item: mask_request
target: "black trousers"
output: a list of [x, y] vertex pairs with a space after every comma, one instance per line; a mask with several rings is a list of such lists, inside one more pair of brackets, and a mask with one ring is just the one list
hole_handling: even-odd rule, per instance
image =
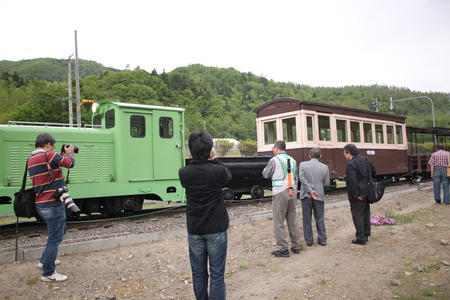
[[371, 233], [370, 212], [370, 205], [367, 199], [361, 201], [357, 199], [351, 199], [350, 201], [351, 211], [352, 217], [356, 232], [355, 236], [358, 241], [365, 241]]

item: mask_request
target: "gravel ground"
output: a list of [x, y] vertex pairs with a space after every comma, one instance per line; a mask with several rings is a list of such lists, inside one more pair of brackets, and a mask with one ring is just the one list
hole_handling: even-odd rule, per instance
[[[384, 299], [401, 298], [405, 295], [423, 295], [428, 293], [436, 299], [448, 299], [450, 295], [450, 270], [448, 264], [450, 257], [448, 242], [450, 238], [450, 206], [434, 205], [429, 183], [422, 191], [410, 189], [405, 193], [388, 193], [381, 202], [372, 206], [372, 215], [378, 215], [391, 212], [399, 216], [411, 216], [412, 221], [394, 226], [377, 226], [373, 228], [373, 234], [367, 246], [351, 245], [350, 240], [355, 236], [348, 205], [329, 206], [326, 210], [326, 223], [329, 243], [325, 248], [315, 244], [311, 247], [304, 247], [300, 255], [292, 255], [288, 258], [274, 258], [269, 254], [274, 248], [273, 221], [267, 220], [232, 226], [229, 231], [229, 243], [226, 274], [227, 299]], [[70, 277], [65, 283], [44, 283], [39, 280], [40, 272], [36, 266], [37, 261], [0, 265], [0, 299], [194, 299], [188, 257], [187, 238], [181, 237], [168, 240], [59, 257], [62, 262], [57, 271]], [[150, 230], [164, 230], [177, 226], [184, 226], [184, 216], [173, 216], [166, 220], [159, 217], [114, 223], [112, 231], [130, 232], [135, 233]], [[270, 202], [252, 206], [241, 206], [229, 210], [232, 220], [240, 216], [270, 210]], [[102, 235], [112, 227], [102, 226]], [[74, 239], [76, 233], [68, 233], [67, 238]], [[299, 219], [301, 225], [301, 213]]]

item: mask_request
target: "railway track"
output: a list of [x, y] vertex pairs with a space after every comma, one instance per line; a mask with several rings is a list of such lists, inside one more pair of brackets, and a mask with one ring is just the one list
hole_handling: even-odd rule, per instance
[[[130, 235], [137, 235], [145, 233], [162, 232], [185, 227], [185, 220], [184, 205], [165, 208], [145, 210], [133, 215], [111, 219], [96, 219], [77, 221], [69, 221], [67, 225], [68, 229], [63, 244], [71, 244], [91, 240], [95, 240], [112, 238]], [[46, 231], [43, 223], [33, 222], [27, 223], [35, 223], [34, 228], [32, 224], [19, 228], [0, 228], [0, 253], [15, 251], [17, 238], [20, 249], [31, 249], [45, 246], [46, 236]], [[232, 201], [227, 204], [230, 220], [241, 218], [247, 216], [263, 215], [271, 213], [271, 197], [265, 197], [264, 199]], [[329, 204], [337, 202], [348, 202], [345, 188], [332, 191], [326, 194], [326, 202]], [[388, 185], [386, 189], [386, 194], [396, 192], [412, 186], [409, 182], [401, 182]], [[430, 183], [424, 182], [425, 185]]]

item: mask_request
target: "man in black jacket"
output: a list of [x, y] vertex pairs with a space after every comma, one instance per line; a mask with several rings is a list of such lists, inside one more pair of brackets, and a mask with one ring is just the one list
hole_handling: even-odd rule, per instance
[[346, 172], [346, 186], [348, 194], [348, 198], [350, 203], [352, 217], [356, 231], [356, 239], [351, 241], [353, 244], [366, 245], [371, 232], [370, 213], [370, 205], [367, 198], [367, 186], [371, 175], [373, 178], [376, 174], [375, 168], [368, 158], [358, 155], [358, 148], [353, 144], [347, 144], [344, 148], [344, 155], [348, 161]]
[[[186, 191], [187, 205], [187, 223], [189, 250], [189, 255], [192, 273], [194, 292], [197, 299], [226, 299], [226, 287], [224, 278], [227, 249], [227, 231], [229, 224], [229, 219], [222, 193], [222, 187], [231, 180], [231, 173], [216, 156], [211, 136], [205, 131], [197, 131], [190, 134], [188, 141], [189, 148], [193, 159], [189, 164], [179, 170], [180, 182]], [[208, 260], [210, 275], [210, 293], [208, 294]]]

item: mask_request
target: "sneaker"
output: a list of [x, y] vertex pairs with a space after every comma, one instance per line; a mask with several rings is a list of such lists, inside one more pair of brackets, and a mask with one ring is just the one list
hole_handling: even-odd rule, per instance
[[41, 280], [45, 282], [58, 281], [63, 281], [67, 280], [68, 277], [65, 275], [60, 274], [56, 272], [55, 271], [52, 275], [48, 276], [41, 276]]
[[[40, 261], [37, 266], [38, 266], [38, 268], [42, 269], [43, 267], [43, 265]], [[61, 262], [59, 260], [55, 260], [55, 266], [60, 264]]]
[[276, 257], [290, 257], [289, 251], [287, 250], [279, 250], [271, 252], [271, 256], [272, 255]]

